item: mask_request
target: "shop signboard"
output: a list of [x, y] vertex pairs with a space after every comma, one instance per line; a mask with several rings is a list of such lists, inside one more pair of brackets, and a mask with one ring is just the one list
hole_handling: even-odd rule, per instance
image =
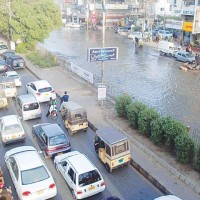
[[195, 34], [200, 33], [200, 6], [196, 6], [195, 8], [194, 21], [192, 33]]
[[177, 15], [177, 14], [180, 15], [180, 14], [183, 15], [188, 15], [193, 16], [194, 14], [194, 10], [186, 10], [174, 9], [174, 14]]
[[183, 31], [192, 32], [193, 28], [193, 23], [191, 22], [183, 22], [183, 30], [182, 28]]
[[104, 48], [89, 48], [88, 51], [88, 61], [91, 62], [101, 61], [116, 60], [118, 59], [118, 48], [116, 47], [108, 47]]
[[167, 19], [166, 22], [165, 26], [166, 24], [166, 28], [174, 29], [178, 30], [182, 30], [183, 25], [183, 21], [179, 21], [170, 19]]

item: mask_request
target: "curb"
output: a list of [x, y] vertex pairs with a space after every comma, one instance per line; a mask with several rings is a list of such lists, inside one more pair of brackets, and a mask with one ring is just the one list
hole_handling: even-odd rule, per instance
[[[169, 172], [174, 175], [180, 180], [188, 186], [196, 193], [200, 195], [200, 187], [196, 186], [190, 179], [186, 177], [175, 169], [175, 168], [171, 166], [165, 162], [153, 153], [146, 148], [146, 147], [136, 140], [132, 138], [124, 131], [111, 121], [107, 115], [106, 117], [107, 121], [117, 130], [121, 132], [127, 136], [132, 143], [133, 143], [149, 156], [153, 159], [156, 160], [157, 163], [163, 167]], [[162, 192], [167, 195], [172, 193], [165, 188], [157, 179], [153, 177], [137, 163], [133, 160], [131, 158], [131, 166], [133, 167], [141, 174], [150, 182]], [[34, 72], [29, 68], [26, 66], [25, 68], [39, 80], [41, 80], [41, 78]], [[97, 129], [89, 120], [88, 122], [88, 125], [95, 133]], [[59, 98], [60, 98], [60, 94], [59, 96], [56, 92], [56, 96]]]

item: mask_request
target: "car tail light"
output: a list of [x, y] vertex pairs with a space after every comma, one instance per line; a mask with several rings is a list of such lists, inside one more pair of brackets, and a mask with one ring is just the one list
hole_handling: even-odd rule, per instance
[[105, 186], [105, 182], [103, 182], [102, 181], [101, 186]]
[[78, 195], [82, 194], [82, 190], [78, 190], [80, 191], [77, 191], [77, 195]]
[[55, 93], [55, 90], [52, 90], [51, 93]]
[[52, 189], [56, 187], [55, 183], [49, 185], [49, 189]]
[[31, 195], [31, 192], [30, 191], [26, 191], [22, 193], [23, 196], [27, 196]]
[[38, 91], [36, 94], [36, 95], [40, 96], [41, 95]]

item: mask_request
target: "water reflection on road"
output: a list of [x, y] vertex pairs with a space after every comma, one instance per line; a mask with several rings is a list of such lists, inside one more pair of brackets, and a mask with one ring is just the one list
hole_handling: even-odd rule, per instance
[[[145, 46], [135, 52], [133, 42], [126, 37], [115, 34], [112, 30], [106, 32], [105, 47], [119, 47], [119, 59], [116, 61], [109, 61], [105, 62], [104, 69], [105, 80], [108, 85], [109, 93], [113, 96], [117, 96], [125, 92], [127, 92], [133, 97], [156, 109], [164, 115], [172, 115], [187, 125], [191, 126], [195, 132], [200, 132], [200, 125], [199, 121], [200, 115], [200, 71], [191, 71], [185, 72], [178, 69], [180, 63], [176, 62], [173, 58], [164, 57], [159, 55], [155, 48]], [[90, 48], [102, 47], [102, 34], [101, 30], [97, 31], [82, 31], [78, 29], [73, 29], [61, 28], [63, 29], [51, 33], [48, 39], [46, 39], [42, 45], [47, 49], [53, 52], [57, 52], [65, 55], [71, 62], [91, 72], [95, 75], [96, 80], [100, 80], [101, 72], [101, 62], [87, 62], [87, 49]]]

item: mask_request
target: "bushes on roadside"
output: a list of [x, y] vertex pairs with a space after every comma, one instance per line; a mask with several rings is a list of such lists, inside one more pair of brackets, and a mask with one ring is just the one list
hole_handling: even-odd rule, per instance
[[179, 134], [175, 139], [176, 158], [180, 163], [187, 164], [191, 161], [192, 161], [192, 159], [194, 155], [194, 141], [190, 138], [188, 134]]
[[162, 146], [160, 145], [164, 144], [164, 136], [163, 125], [165, 122], [165, 118], [163, 117], [159, 117], [152, 121], [151, 126], [151, 134], [150, 138], [152, 142], [156, 145]]
[[159, 113], [155, 110], [151, 108], [147, 108], [143, 110], [139, 113], [138, 120], [138, 125], [139, 131], [148, 137], [152, 136], [151, 135], [151, 124], [154, 119], [155, 121], [155, 119], [160, 117]]
[[195, 169], [199, 171], [200, 171], [200, 144], [198, 146], [197, 144], [195, 148], [195, 152], [194, 155], [195, 153], [194, 158], [193, 164], [194, 168]]
[[146, 107], [147, 106], [142, 103], [137, 101], [135, 102], [133, 102], [126, 107], [127, 113], [127, 117], [129, 121], [130, 126], [135, 129], [138, 129], [138, 116], [140, 112], [141, 111], [145, 109]]
[[118, 116], [128, 118], [129, 124], [132, 128], [137, 129], [146, 136], [150, 138], [155, 145], [164, 146], [173, 154], [175, 155], [178, 162], [185, 164], [189, 163], [193, 165], [194, 169], [200, 171], [200, 145], [195, 144], [194, 140], [191, 139], [188, 133], [187, 127], [179, 121], [169, 116], [165, 117], [161, 116], [157, 111], [153, 109], [148, 107], [142, 103], [137, 101], [135, 103], [132, 99], [127, 93], [116, 98], [115, 108]]
[[116, 98], [116, 102], [115, 107], [117, 114], [119, 117], [127, 117], [127, 113], [126, 108], [131, 102], [132, 104], [132, 99], [128, 94], [124, 94]]

